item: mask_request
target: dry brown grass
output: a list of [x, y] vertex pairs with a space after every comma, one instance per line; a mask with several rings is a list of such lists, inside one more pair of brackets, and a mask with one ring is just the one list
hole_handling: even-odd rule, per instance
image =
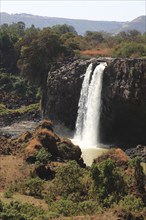
[[57, 136], [59, 135], [57, 135], [52, 131], [45, 128], [43, 129], [37, 131], [39, 132], [36, 131], [35, 135], [39, 137], [40, 136], [44, 136], [45, 137], [46, 136], [51, 138], [51, 137], [57, 140], [61, 139]]
[[26, 154], [33, 155], [40, 149], [42, 148], [42, 146], [38, 139], [36, 138], [35, 138], [31, 140], [30, 141], [28, 145], [25, 150]]
[[8, 188], [9, 184], [15, 184], [24, 181], [26, 179], [28, 179], [31, 169], [32, 168], [28, 165], [26, 163], [23, 158], [16, 156], [8, 155], [10, 156], [0, 156], [0, 191], [1, 191]]
[[106, 49], [91, 50], [80, 51], [81, 56], [82, 55], [93, 56], [110, 56], [110, 54], [111, 50], [108, 48], [104, 48]]

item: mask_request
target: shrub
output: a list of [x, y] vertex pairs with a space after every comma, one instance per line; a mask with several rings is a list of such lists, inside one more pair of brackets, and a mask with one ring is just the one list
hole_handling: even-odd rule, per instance
[[4, 193], [4, 197], [7, 198], [12, 198], [13, 194], [13, 192], [9, 190], [8, 190]]
[[7, 198], [12, 198], [14, 191], [14, 187], [11, 185], [9, 185], [7, 190], [4, 194], [4, 197]]
[[130, 164], [130, 166], [134, 168], [134, 178], [137, 188], [139, 191], [140, 192], [145, 192], [145, 185], [144, 187], [145, 183], [145, 176], [143, 170], [143, 168], [140, 163], [141, 163], [141, 159], [138, 157], [136, 157], [132, 159], [129, 164]]
[[56, 192], [64, 198], [68, 198], [70, 195], [70, 198], [74, 198], [75, 200], [81, 197], [82, 193], [83, 195], [84, 188], [83, 184], [81, 182], [81, 177], [83, 177], [84, 173], [82, 168], [75, 162], [77, 161], [69, 161], [68, 163], [63, 166], [57, 168], [56, 173], [55, 179], [54, 180], [54, 184], [56, 188]]
[[116, 200], [116, 202], [120, 200], [121, 196], [125, 195], [126, 191], [127, 184], [125, 182], [122, 175], [118, 172], [117, 172], [115, 163], [114, 161], [110, 159], [105, 159], [107, 160], [102, 161], [99, 165], [93, 164], [91, 169], [91, 173], [94, 183], [95, 190], [97, 194], [96, 196], [99, 200], [101, 204], [102, 204], [106, 207], [110, 207]]
[[52, 202], [51, 211], [54, 213], [58, 213], [59, 215], [68, 216], [73, 216], [78, 214], [78, 204], [73, 202], [74, 201], [68, 200], [66, 200], [62, 199], [57, 201], [53, 203]]
[[113, 56], [120, 57], [134, 57], [132, 58], [140, 57], [144, 56], [146, 53], [146, 47], [144, 47], [144, 45], [133, 42], [129, 42], [131, 43], [122, 43], [119, 48], [114, 50], [113, 52]]
[[32, 206], [32, 205], [25, 203], [27, 204], [22, 204], [18, 202], [11, 202], [8, 204], [2, 204], [2, 206], [0, 214], [0, 219], [5, 220], [32, 220], [36, 218], [34, 217], [38, 217], [39, 220], [43, 220], [45, 215], [45, 212], [41, 209], [37, 207], [37, 208]]
[[1, 200], [0, 201], [0, 212], [4, 211], [3, 210], [3, 204]]
[[11, 79], [10, 74], [4, 73], [0, 73], [0, 89], [1, 89], [5, 91], [12, 91], [13, 89], [13, 84]]
[[91, 215], [102, 212], [102, 208], [100, 207], [96, 201], [88, 200], [90, 201], [85, 201], [81, 202], [78, 204], [79, 214], [82, 215]]
[[38, 165], [42, 164], [45, 165], [49, 162], [52, 155], [43, 147], [38, 151], [37, 150], [36, 157], [36, 164]]
[[134, 211], [132, 212], [141, 211], [143, 209], [144, 205], [144, 203], [143, 203], [141, 198], [136, 198], [136, 197], [132, 195], [128, 195], [124, 197], [124, 199], [119, 202], [119, 205], [123, 208], [124, 208], [128, 211]]
[[37, 178], [33, 178], [27, 181], [24, 185], [24, 189], [23, 189], [25, 194], [32, 195], [30, 196], [42, 197], [42, 192], [44, 188], [43, 185], [43, 180], [39, 179], [41, 178], [35, 177]]
[[[101, 213], [102, 212], [102, 208], [100, 207], [96, 201], [88, 200], [90, 201], [85, 201], [77, 203], [72, 201], [68, 199], [61, 199], [57, 201], [52, 203], [50, 209], [51, 213], [59, 216], [69, 216], [86, 215], [92, 215], [97, 213]], [[51, 217], [53, 217], [52, 215]]]

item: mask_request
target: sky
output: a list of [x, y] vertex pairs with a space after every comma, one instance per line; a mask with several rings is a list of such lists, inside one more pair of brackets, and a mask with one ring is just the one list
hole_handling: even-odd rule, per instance
[[112, 21], [130, 21], [142, 15], [146, 15], [146, 0], [90, 0], [64, 0], [66, 1], [58, 0], [41, 0], [43, 1], [37, 0], [14, 0], [16, 1], [10, 0], [0, 0], [0, 12], [6, 12], [11, 14], [20, 13], [24, 13], [43, 16], [54, 17], [59, 17], [75, 19], [101, 20]]

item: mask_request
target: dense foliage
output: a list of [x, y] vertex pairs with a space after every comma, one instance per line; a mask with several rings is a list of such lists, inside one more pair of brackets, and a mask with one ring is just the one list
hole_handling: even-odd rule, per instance
[[57, 25], [50, 28], [45, 28], [41, 30], [37, 28], [33, 25], [29, 28], [26, 28], [24, 22], [18, 22], [10, 25], [4, 24], [0, 26], [0, 70], [5, 69], [5, 72], [18, 74], [19, 72], [28, 79], [37, 83], [40, 87], [46, 79], [46, 75], [48, 71], [52, 68], [53, 63], [58, 61], [62, 61], [67, 58], [72, 57], [75, 55], [89, 55], [121, 57], [145, 57], [146, 55], [145, 36], [146, 38], [145, 32], [143, 35], [139, 32], [135, 30], [125, 32], [121, 32], [118, 34], [113, 36], [113, 35], [103, 32], [96, 32], [87, 31], [85, 36], [78, 35], [74, 27], [65, 24], [63, 25]]
[[[92, 167], [82, 168], [74, 161], [70, 161], [58, 167], [55, 171], [55, 176], [53, 180], [44, 181], [36, 177], [31, 178], [20, 185], [13, 187], [13, 192], [16, 191], [45, 200], [48, 205], [48, 210], [37, 209], [30, 205], [17, 202], [12, 202], [9, 204], [0, 203], [0, 218], [5, 219], [13, 219], [17, 220], [21, 219], [28, 220], [35, 219], [36, 216], [39, 219], [46, 219], [50, 217], [68, 216], [87, 215], [92, 215], [100, 213], [111, 208], [117, 208], [119, 207], [129, 212], [136, 213], [144, 213], [146, 204], [144, 200], [145, 191], [144, 188], [139, 189], [139, 185], [135, 182], [133, 191], [131, 191], [131, 183], [127, 171], [130, 170], [130, 176], [134, 181], [138, 178], [135, 175], [138, 169], [144, 175], [141, 167], [139, 164], [139, 159], [134, 159], [127, 165], [117, 166], [116, 162], [109, 158], [108, 159], [104, 159], [100, 162], [92, 165]], [[144, 185], [145, 179], [141, 179]], [[138, 193], [143, 190], [142, 194]], [[125, 170], [124, 166], [128, 166]]]

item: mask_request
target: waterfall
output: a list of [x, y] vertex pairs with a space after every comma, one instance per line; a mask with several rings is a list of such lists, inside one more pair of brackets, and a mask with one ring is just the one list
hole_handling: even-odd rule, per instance
[[84, 127], [84, 123], [87, 111], [86, 105], [88, 96], [88, 92], [89, 88], [90, 79], [92, 71], [92, 62], [88, 67], [86, 71], [82, 85], [80, 96], [78, 107], [78, 116], [76, 122], [76, 128], [75, 139], [80, 140], [82, 139], [82, 132]]
[[79, 102], [79, 106], [77, 119], [76, 124], [76, 130], [74, 138], [76, 140], [83, 146], [87, 146], [89, 147], [93, 146], [97, 146], [100, 140], [99, 135], [99, 126], [100, 114], [101, 100], [102, 80], [104, 70], [107, 65], [106, 63], [99, 63], [101, 64], [97, 65], [94, 71], [90, 83], [90, 79], [92, 70], [92, 64], [90, 64], [86, 71], [82, 86]]

